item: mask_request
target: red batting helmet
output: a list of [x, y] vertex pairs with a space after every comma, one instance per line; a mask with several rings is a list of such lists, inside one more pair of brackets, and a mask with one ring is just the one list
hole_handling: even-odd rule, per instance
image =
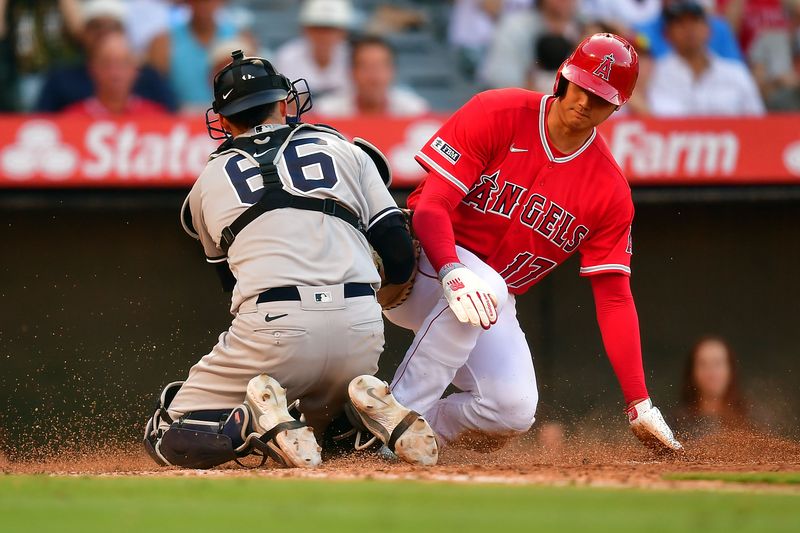
[[635, 87], [639, 71], [638, 56], [633, 46], [620, 36], [608, 33], [598, 33], [587, 38], [579, 44], [576, 49], [561, 66], [555, 78], [554, 91], [556, 93], [562, 76], [567, 80], [617, 106], [625, 104], [630, 97]]

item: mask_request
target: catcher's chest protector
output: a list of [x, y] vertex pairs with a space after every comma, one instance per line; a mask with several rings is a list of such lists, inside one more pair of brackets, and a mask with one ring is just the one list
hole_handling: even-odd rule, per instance
[[333, 199], [323, 199], [297, 196], [285, 190], [282, 185], [275, 162], [281, 154], [286, 145], [296, 133], [304, 129], [312, 129], [341, 136], [338, 132], [330, 128], [305, 124], [292, 124], [285, 127], [252, 136], [234, 138], [227, 141], [214, 153], [213, 158], [233, 150], [253, 160], [260, 170], [264, 185], [264, 192], [260, 199], [229, 225], [222, 230], [220, 246], [226, 253], [239, 233], [250, 223], [266, 212], [282, 208], [292, 208], [320, 212], [340, 219], [364, 233], [366, 228], [359, 217], [342, 204]]

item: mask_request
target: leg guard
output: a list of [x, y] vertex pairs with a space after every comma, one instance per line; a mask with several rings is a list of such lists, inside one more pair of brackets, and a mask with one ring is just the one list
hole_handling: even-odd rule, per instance
[[218, 411], [204, 411], [189, 413], [177, 421], [173, 422], [156, 444], [155, 448], [158, 455], [172, 465], [187, 468], [207, 469], [236, 459], [237, 455], [234, 450], [230, 432], [230, 425], [237, 427], [228, 410]]
[[295, 403], [287, 411], [292, 418], [263, 431], [254, 423], [250, 405], [243, 404], [233, 409], [196, 411], [184, 414], [181, 418], [173, 421], [166, 411], [183, 382], [172, 382], [164, 389], [157, 400], [154, 415], [147, 421], [144, 439], [144, 447], [152, 459], [161, 466], [177, 466], [187, 468], [207, 469], [233, 460], [243, 466], [237, 459], [254, 454], [262, 457], [261, 467], [269, 456], [281, 466], [295, 466], [286, 455], [276, 440], [276, 436], [283, 431], [307, 428], [306, 424], [298, 420], [300, 413]]
[[182, 381], [175, 381], [167, 385], [162, 391], [156, 401], [153, 415], [148, 419], [146, 424], [143, 443], [146, 451], [151, 458], [160, 466], [167, 466], [170, 464], [165, 458], [161, 457], [157, 449], [157, 445], [163, 435], [163, 430], [159, 429], [163, 422], [171, 424], [172, 420], [166, 411], [184, 382]]
[[[244, 435], [247, 430], [249, 415], [245, 409], [202, 411], [186, 414], [176, 421], [171, 420], [167, 412], [168, 407], [183, 383], [179, 381], [168, 384], [158, 398], [153, 416], [147, 421], [144, 438], [144, 447], [152, 459], [161, 466], [178, 466], [188, 468], [206, 469], [236, 459], [241, 455], [248, 455], [244, 450]], [[170, 425], [165, 429], [166, 424]]]

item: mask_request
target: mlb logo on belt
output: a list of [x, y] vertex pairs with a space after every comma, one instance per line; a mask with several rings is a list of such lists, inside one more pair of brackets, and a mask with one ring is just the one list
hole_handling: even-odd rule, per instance
[[314, 301], [317, 303], [327, 303], [332, 302], [333, 298], [331, 292], [315, 292], [314, 295]]

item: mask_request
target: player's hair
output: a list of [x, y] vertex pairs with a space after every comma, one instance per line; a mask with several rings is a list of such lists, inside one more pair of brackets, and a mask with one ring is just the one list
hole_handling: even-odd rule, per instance
[[554, 95], [555, 97], [560, 98], [566, 94], [567, 86], [569, 82], [564, 76], [561, 76]]
[[351, 41], [350, 46], [350, 61], [351, 65], [355, 63], [356, 57], [360, 49], [370, 46], [377, 46], [382, 47], [387, 50], [393, 61], [395, 56], [395, 51], [391, 44], [385, 39], [379, 36], [372, 34], [358, 36]]
[[279, 102], [272, 102], [263, 105], [250, 108], [240, 112], [225, 117], [228, 121], [239, 129], [248, 130], [264, 123], [268, 117], [274, 114]]
[[706, 335], [697, 340], [689, 353], [684, 371], [684, 381], [682, 395], [682, 403], [689, 415], [698, 415], [700, 400], [700, 391], [695, 380], [695, 370], [698, 353], [703, 345], [712, 342], [722, 345], [726, 353], [730, 374], [729, 380], [724, 397], [724, 411], [721, 415], [721, 420], [725, 426], [740, 426], [747, 423], [747, 407], [739, 387], [738, 367], [736, 355], [727, 341], [717, 335]]

